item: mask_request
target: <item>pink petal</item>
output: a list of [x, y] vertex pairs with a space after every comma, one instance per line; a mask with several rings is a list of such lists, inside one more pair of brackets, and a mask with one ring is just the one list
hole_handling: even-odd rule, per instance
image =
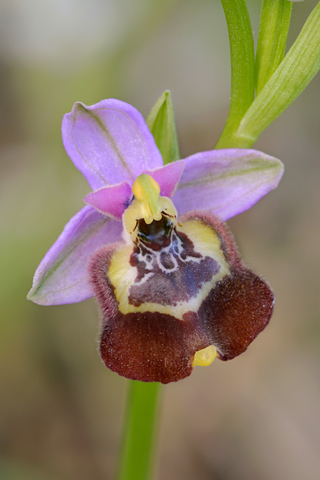
[[109, 215], [117, 219], [121, 220], [124, 210], [128, 207], [132, 194], [130, 185], [125, 182], [115, 186], [103, 187], [89, 194], [85, 197], [84, 201], [93, 207], [97, 210], [101, 212]]
[[162, 196], [172, 197], [175, 191], [181, 176], [184, 169], [184, 161], [180, 160], [167, 165], [159, 169], [151, 171], [146, 171], [143, 173], [147, 173], [150, 175], [156, 180], [160, 187]]
[[67, 153], [75, 165], [85, 176], [93, 190], [108, 185], [118, 184], [126, 180], [130, 185], [143, 170], [151, 170], [161, 167], [163, 163], [161, 155], [147, 126], [141, 114], [131, 105], [115, 99], [108, 99], [91, 106], [87, 106], [79, 102], [74, 105], [72, 112], [64, 116], [62, 124], [62, 138]]
[[185, 167], [177, 190], [173, 197], [173, 201], [179, 214], [194, 210], [208, 210], [224, 220], [228, 219], [248, 209], [252, 206], [271, 190], [276, 188], [282, 176], [284, 169], [282, 162], [275, 158], [255, 150], [235, 149], [224, 149], [198, 153], [185, 159]]
[[35, 273], [32, 288], [29, 293], [28, 298], [36, 303], [43, 305], [65, 304], [79, 302], [91, 297], [93, 293], [88, 278], [87, 266], [91, 256], [100, 246], [121, 240], [122, 223], [102, 215], [90, 206], [85, 206], [68, 222], [59, 238], [46, 254]]

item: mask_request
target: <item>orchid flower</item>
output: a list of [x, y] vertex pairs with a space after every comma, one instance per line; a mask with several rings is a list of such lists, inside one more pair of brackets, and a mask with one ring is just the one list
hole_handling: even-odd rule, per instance
[[79, 302], [95, 296], [101, 309], [102, 325], [100, 350], [103, 361], [112, 370], [130, 379], [168, 383], [188, 376], [195, 365], [209, 365], [217, 355], [221, 360], [228, 360], [242, 353], [269, 322], [273, 310], [274, 296], [268, 285], [243, 264], [229, 230], [223, 222], [249, 208], [279, 184], [284, 168], [279, 160], [255, 150], [235, 149], [215, 150], [198, 153], [164, 166], [160, 152], [144, 119], [135, 108], [118, 100], [108, 99], [89, 107], [77, 101], [71, 113], [64, 115], [62, 126], [63, 142], [68, 155], [87, 180], [93, 191], [84, 198], [86, 205], [67, 224], [38, 267], [28, 298], [39, 304], [52, 305]]

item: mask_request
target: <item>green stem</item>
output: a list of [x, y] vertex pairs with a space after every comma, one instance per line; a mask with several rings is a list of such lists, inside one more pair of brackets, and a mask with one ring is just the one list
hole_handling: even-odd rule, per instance
[[259, 93], [277, 68], [283, 59], [285, 52], [286, 45], [290, 22], [292, 6], [292, 2], [285, 0], [264, 0], [262, 5], [258, 40], [256, 58], [256, 67], [257, 93]]
[[131, 381], [130, 386], [128, 400], [127, 412], [121, 458], [119, 473], [117, 480], [148, 480], [153, 460], [154, 446], [154, 437], [158, 408], [158, 396], [160, 383], [147, 383], [136, 381]]
[[233, 133], [237, 131], [241, 120], [251, 104], [254, 98], [255, 78], [254, 44], [249, 14], [245, 0], [221, 0], [222, 5], [225, 13], [229, 35], [231, 63], [231, 97], [228, 118], [223, 132], [215, 148], [223, 148], [237, 146], [233, 144]]

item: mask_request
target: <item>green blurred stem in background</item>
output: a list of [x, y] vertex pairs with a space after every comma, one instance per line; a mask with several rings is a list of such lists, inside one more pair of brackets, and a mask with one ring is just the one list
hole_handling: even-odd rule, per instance
[[158, 395], [160, 388], [160, 383], [147, 383], [136, 381], [130, 381], [126, 420], [125, 425], [124, 436], [119, 474], [116, 480], [147, 480], [149, 477], [154, 457], [155, 432], [158, 418]]

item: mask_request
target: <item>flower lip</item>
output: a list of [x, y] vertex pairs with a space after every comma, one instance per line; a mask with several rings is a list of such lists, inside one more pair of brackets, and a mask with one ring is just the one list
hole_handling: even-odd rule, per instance
[[[228, 360], [244, 352], [250, 344], [269, 322], [273, 309], [274, 297], [267, 284], [243, 265], [230, 234], [219, 219], [208, 214], [197, 213], [188, 215], [181, 219], [181, 227], [172, 230], [169, 245], [159, 242], [158, 248], [149, 248], [148, 244], [138, 243], [117, 248], [105, 247], [95, 254], [90, 265], [91, 282], [103, 316], [100, 350], [103, 360], [108, 367], [119, 374], [135, 380], [167, 383], [184, 378], [190, 374], [195, 365], [209, 365], [217, 355], [221, 360]], [[142, 218], [148, 234], [151, 226], [159, 233], [162, 227], [157, 220], [147, 225]]]

